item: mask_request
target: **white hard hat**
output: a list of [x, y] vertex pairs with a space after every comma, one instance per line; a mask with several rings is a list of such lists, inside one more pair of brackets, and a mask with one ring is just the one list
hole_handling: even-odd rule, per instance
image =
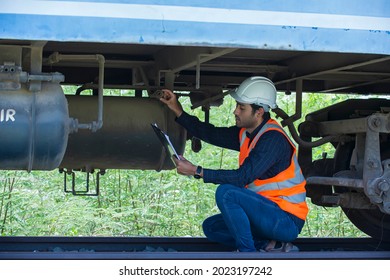
[[270, 108], [273, 109], [277, 108], [276, 99], [276, 89], [272, 81], [267, 78], [259, 76], [255, 76], [244, 80], [236, 90], [230, 94], [237, 102], [245, 104], [253, 104], [258, 105], [263, 107], [265, 112], [268, 112]]

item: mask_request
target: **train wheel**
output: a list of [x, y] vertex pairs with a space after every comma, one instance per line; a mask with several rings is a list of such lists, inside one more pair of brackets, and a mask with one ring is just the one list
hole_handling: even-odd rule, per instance
[[[368, 235], [379, 240], [390, 242], [390, 216], [382, 212], [378, 209], [359, 209], [341, 208], [351, 222], [359, 229]], [[335, 173], [341, 170], [345, 170], [349, 169], [349, 164], [355, 143], [353, 142], [343, 145], [338, 145], [335, 156]], [[390, 158], [390, 148], [389, 141], [385, 141], [387, 142], [381, 145], [381, 160]], [[342, 187], [335, 187], [335, 191], [339, 193], [350, 191]]]
[[376, 239], [385, 241], [390, 242], [390, 216], [383, 213], [378, 209], [371, 210], [367, 209], [354, 209], [342, 208], [342, 209], [350, 221], [358, 228], [365, 233], [372, 237]]

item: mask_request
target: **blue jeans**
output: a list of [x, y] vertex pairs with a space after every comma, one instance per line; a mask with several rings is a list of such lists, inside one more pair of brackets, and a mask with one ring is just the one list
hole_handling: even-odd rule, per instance
[[254, 192], [244, 188], [240, 188], [229, 184], [223, 184], [218, 187], [216, 191], [216, 204], [222, 213], [207, 218], [203, 223], [203, 230], [206, 236], [209, 240], [221, 243], [244, 252], [256, 251], [270, 240], [275, 240], [285, 242], [290, 242], [297, 238], [303, 226], [304, 221], [280, 209], [277, 204]]

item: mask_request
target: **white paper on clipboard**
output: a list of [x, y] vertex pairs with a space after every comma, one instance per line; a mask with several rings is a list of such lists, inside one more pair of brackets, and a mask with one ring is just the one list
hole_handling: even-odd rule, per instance
[[[156, 123], [150, 125], [152, 126], [152, 127], [160, 141], [166, 150], [170, 154], [171, 158], [174, 156], [179, 160], [180, 160], [180, 158], [173, 145], [170, 140], [169, 136], [163, 131], [158, 127]], [[173, 159], [172, 160], [174, 163]]]

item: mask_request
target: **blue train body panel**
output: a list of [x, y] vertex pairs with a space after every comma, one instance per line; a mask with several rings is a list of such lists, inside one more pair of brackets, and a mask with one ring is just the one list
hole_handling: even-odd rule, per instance
[[154, 0], [83, 0], [73, 1], [59, 0], [55, 1], [41, 0], [0, 0], [0, 39], [59, 41], [96, 42], [140, 44], [230, 47], [281, 50], [316, 51], [383, 54], [390, 55], [390, 0], [331, 0], [325, 1], [305, 0], [253, 1], [171, 0], [160, 1]]

